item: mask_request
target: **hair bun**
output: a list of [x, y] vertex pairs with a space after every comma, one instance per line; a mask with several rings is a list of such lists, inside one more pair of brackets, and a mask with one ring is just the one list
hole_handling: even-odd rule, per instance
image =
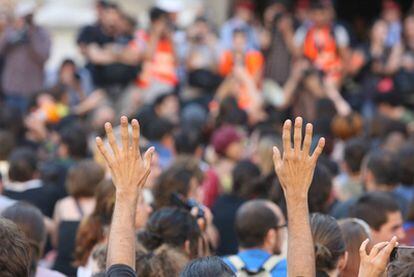
[[315, 246], [315, 251], [316, 269], [319, 270], [323, 270], [327, 268], [329, 268], [332, 258], [332, 254], [330, 250], [324, 245], [319, 243], [316, 243]]
[[152, 251], [156, 249], [162, 245], [163, 243], [163, 238], [159, 235], [154, 232], [152, 232], [148, 230], [144, 230], [138, 234], [138, 240], [142, 243], [144, 247], [150, 251]]

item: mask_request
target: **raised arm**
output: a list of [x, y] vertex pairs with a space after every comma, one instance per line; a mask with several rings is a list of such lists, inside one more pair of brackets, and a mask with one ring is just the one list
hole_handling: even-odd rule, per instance
[[273, 158], [276, 172], [285, 195], [287, 205], [288, 221], [288, 276], [315, 276], [315, 263], [314, 246], [310, 226], [308, 204], [308, 193], [313, 176], [317, 160], [323, 149], [325, 142], [324, 138], [320, 139], [316, 148], [312, 155], [310, 155], [313, 128], [312, 124], [307, 124], [305, 138], [302, 145], [302, 129], [303, 119], [299, 117], [295, 119], [294, 134], [294, 144], [292, 149], [291, 140], [292, 121], [288, 120], [284, 123], [283, 130], [283, 158], [280, 150], [275, 146]]
[[128, 127], [128, 118], [124, 116], [121, 119], [121, 132], [122, 148], [118, 147], [110, 122], [105, 124], [105, 129], [107, 136], [113, 155], [109, 154], [103, 143], [102, 139], [98, 137], [96, 141], [98, 149], [103, 156], [111, 172], [113, 182], [116, 188], [116, 200], [110, 232], [108, 245], [107, 268], [117, 264], [126, 265], [134, 269], [135, 267], [135, 229], [134, 225], [137, 201], [141, 190], [145, 183], [150, 173], [150, 166], [154, 147], [150, 147], [142, 158], [139, 148], [139, 139], [140, 135], [139, 124], [137, 120], [132, 120], [132, 141], [130, 137]]

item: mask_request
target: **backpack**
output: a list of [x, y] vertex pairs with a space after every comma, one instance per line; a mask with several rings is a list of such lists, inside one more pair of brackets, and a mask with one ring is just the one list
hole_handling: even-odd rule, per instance
[[237, 255], [233, 255], [233, 256], [228, 257], [228, 259], [232, 265], [236, 268], [236, 276], [239, 277], [272, 277], [272, 273], [271, 273], [277, 265], [277, 264], [283, 259], [277, 256], [271, 256], [257, 269], [248, 269], [242, 259], [238, 256]]

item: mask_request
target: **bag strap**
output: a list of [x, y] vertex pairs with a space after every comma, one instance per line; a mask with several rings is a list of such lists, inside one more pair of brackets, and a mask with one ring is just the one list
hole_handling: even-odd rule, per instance
[[236, 271], [241, 271], [244, 267], [245, 269], [245, 264], [242, 259], [238, 256], [237, 255], [233, 255], [233, 256], [228, 257], [228, 259], [232, 265], [236, 268]]
[[265, 261], [261, 268], [265, 270], [267, 272], [271, 273], [273, 270], [282, 259], [282, 257], [278, 256], [272, 255]]

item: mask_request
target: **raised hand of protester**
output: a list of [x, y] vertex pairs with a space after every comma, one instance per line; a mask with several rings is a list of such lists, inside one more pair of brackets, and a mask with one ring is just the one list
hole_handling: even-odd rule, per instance
[[378, 277], [382, 276], [386, 269], [389, 261], [392, 250], [398, 245], [396, 236], [395, 238], [394, 236], [390, 242], [382, 242], [375, 245], [371, 250], [369, 254], [367, 254], [367, 244], [369, 243], [369, 239], [365, 240], [361, 245], [360, 250], [360, 260], [359, 277]]
[[303, 119], [299, 117], [295, 119], [294, 130], [294, 138], [293, 149], [291, 143], [291, 134], [292, 124], [291, 120], [287, 120], [284, 124], [282, 137], [283, 141], [283, 156], [278, 148], [274, 147], [273, 151], [274, 151], [273, 159], [276, 173], [286, 196], [293, 197], [304, 196], [307, 200], [307, 194], [311, 184], [317, 160], [323, 150], [325, 143], [325, 138], [320, 139], [317, 146], [312, 155], [310, 155], [310, 151], [312, 140], [313, 126], [309, 122], [306, 126], [305, 137], [302, 144], [302, 131]]
[[111, 172], [113, 181], [116, 188], [117, 193], [126, 193], [124, 195], [137, 196], [138, 192], [144, 185], [150, 173], [150, 167], [154, 148], [152, 147], [147, 150], [143, 156], [141, 155], [139, 147], [140, 129], [139, 123], [136, 119], [132, 120], [132, 140], [129, 132], [128, 125], [128, 118], [124, 116], [121, 119], [121, 135], [122, 147], [119, 147], [116, 140], [113, 131], [112, 126], [108, 121], [105, 125], [105, 129], [107, 136], [113, 155], [109, 153], [100, 137], [96, 138], [97, 147], [104, 158]]

